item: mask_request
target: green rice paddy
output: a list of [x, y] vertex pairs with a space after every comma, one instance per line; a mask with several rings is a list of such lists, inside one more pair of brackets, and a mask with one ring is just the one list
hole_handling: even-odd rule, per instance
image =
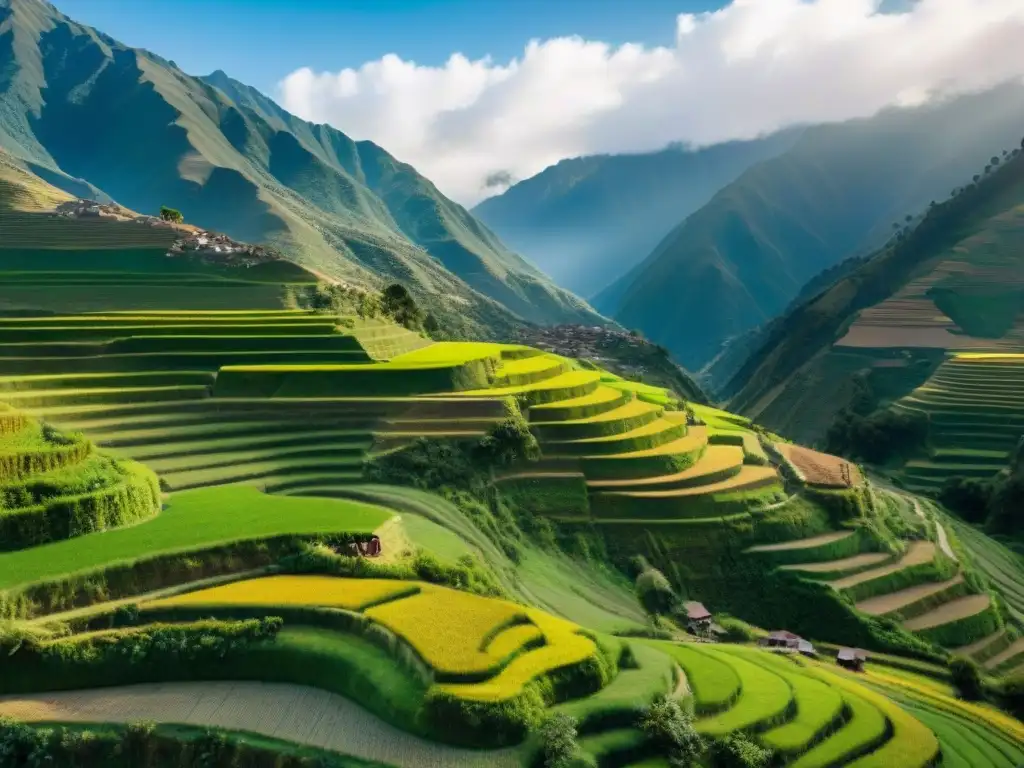
[[106, 568], [115, 564], [131, 562], [170, 553], [196, 551], [236, 541], [264, 539], [284, 535], [311, 535], [321, 533], [371, 533], [393, 514], [381, 507], [354, 501], [319, 498], [272, 497], [246, 486], [222, 486], [174, 494], [162, 512], [150, 520], [130, 527], [92, 534], [12, 553], [0, 554], [0, 590]]

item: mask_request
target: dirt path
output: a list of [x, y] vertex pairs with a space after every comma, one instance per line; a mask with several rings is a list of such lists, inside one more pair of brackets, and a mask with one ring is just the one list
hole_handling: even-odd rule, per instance
[[670, 695], [671, 699], [680, 700], [690, 695], [692, 691], [689, 685], [686, 673], [680, 665], [674, 664], [677, 676], [677, 683], [675, 688]]
[[945, 555], [955, 562], [957, 562], [957, 558], [950, 544], [944, 527], [936, 520], [936, 530], [939, 546]]
[[516, 750], [478, 751], [456, 748], [428, 742], [394, 728], [343, 697], [313, 688], [284, 684], [214, 682], [162, 684], [0, 697], [0, 715], [31, 721], [111, 722], [124, 723], [139, 721], [213, 726], [256, 733], [310, 746], [319, 747], [403, 768], [480, 768], [493, 766], [518, 768], [520, 760]]
[[823, 534], [803, 539], [787, 541], [780, 543], [753, 546], [748, 548], [746, 552], [773, 552], [812, 548], [832, 543], [854, 535], [854, 531], [844, 531]]

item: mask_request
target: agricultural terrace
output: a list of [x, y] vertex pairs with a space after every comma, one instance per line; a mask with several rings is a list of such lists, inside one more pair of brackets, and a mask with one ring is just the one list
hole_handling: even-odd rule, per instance
[[[804, 539], [750, 547], [747, 554], [805, 579], [823, 583], [851, 601], [857, 611], [870, 616], [898, 622], [904, 629], [938, 645], [960, 649], [980, 663], [988, 659], [975, 644], [981, 641], [1009, 641], [999, 610], [988, 593], [981, 591], [963, 576], [959, 564], [942, 545], [927, 540], [904, 542], [902, 551], [896, 552], [879, 544], [872, 535], [861, 529], [822, 534]], [[934, 510], [910, 499], [915, 512], [909, 514], [923, 522], [931, 520]], [[876, 503], [897, 503], [908, 500], [875, 488]], [[991, 654], [1004, 650], [1005, 646], [991, 645]], [[1015, 653], [1000, 662], [1016, 658]]]
[[5, 405], [0, 411], [0, 551], [20, 550], [143, 521], [155, 515], [159, 508], [159, 489], [156, 476], [142, 465], [127, 461], [118, 461], [97, 453], [92, 443], [80, 434], [61, 432]]
[[775, 444], [775, 448], [784, 458], [797, 477], [803, 482], [813, 487], [830, 488], [849, 488], [861, 485], [863, 481], [860, 471], [856, 465], [842, 458], [803, 447], [798, 445], [780, 442]]
[[929, 766], [939, 750], [934, 736], [921, 724], [888, 699], [816, 662], [747, 647], [731, 646], [686, 645], [664, 648], [684, 669], [693, 688], [698, 717], [696, 730], [709, 735], [728, 733], [738, 729], [753, 731], [760, 742], [786, 756], [790, 763], [805, 768], [821, 768], [853, 761], [860, 766]]
[[930, 455], [926, 458], [907, 461], [900, 474], [908, 488], [918, 490], [935, 490], [951, 476], [990, 478], [1006, 467], [1011, 453], [1024, 429], [1024, 354], [965, 353], [952, 356], [944, 362], [926, 382], [893, 405], [897, 411], [923, 413], [928, 416]]
[[[74, 579], [111, 570], [136, 568], [143, 571], [171, 555], [193, 555], [246, 542], [263, 542], [285, 537], [310, 537], [327, 534], [351, 534], [368, 536], [393, 514], [380, 507], [355, 501], [323, 498], [270, 497], [249, 486], [224, 486], [174, 494], [163, 511], [138, 524], [49, 543], [0, 555], [0, 606], [13, 610], [19, 594], [44, 585], [74, 584]], [[35, 606], [30, 610], [48, 612], [63, 606]], [[269, 550], [263, 553], [264, 559], [273, 553]], [[186, 568], [182, 575], [186, 580], [189, 572]]]

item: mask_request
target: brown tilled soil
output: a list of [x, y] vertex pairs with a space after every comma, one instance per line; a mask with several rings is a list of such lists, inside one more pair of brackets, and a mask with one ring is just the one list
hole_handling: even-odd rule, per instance
[[829, 583], [836, 589], [842, 589], [896, 572], [912, 565], [918, 565], [929, 562], [935, 557], [935, 545], [928, 541], [916, 541], [911, 544], [902, 559], [894, 563], [837, 580]]
[[963, 581], [963, 574], [958, 574], [953, 578], [943, 582], [922, 584], [889, 594], [872, 598], [859, 602], [855, 606], [859, 611], [872, 615], [881, 615], [898, 610], [919, 600], [947, 589]]
[[904, 628], [912, 631], [926, 629], [946, 624], [979, 613], [989, 606], [991, 600], [987, 594], [980, 594], [963, 597], [944, 604], [926, 614], [907, 621], [903, 623]]

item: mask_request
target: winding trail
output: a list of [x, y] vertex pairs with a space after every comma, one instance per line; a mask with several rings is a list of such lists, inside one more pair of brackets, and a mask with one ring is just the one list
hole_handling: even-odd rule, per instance
[[0, 715], [27, 721], [102, 722], [127, 723], [141, 721], [212, 726], [255, 733], [300, 744], [322, 748], [403, 768], [518, 768], [521, 762], [516, 750], [473, 751], [429, 742], [397, 729], [341, 696], [305, 686], [248, 682], [213, 682], [205, 683], [170, 683], [0, 697]]

